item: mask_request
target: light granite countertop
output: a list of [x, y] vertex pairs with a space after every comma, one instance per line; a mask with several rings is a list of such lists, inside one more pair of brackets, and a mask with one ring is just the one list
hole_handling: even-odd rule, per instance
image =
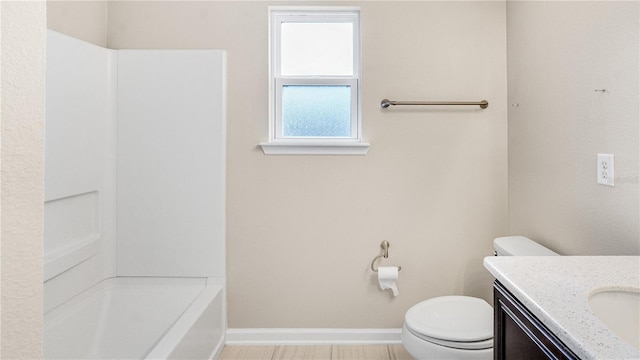
[[640, 256], [533, 256], [529, 257], [515, 256], [485, 257], [484, 265], [498, 281], [502, 284], [550, 330], [581, 359], [640, 359], [640, 351], [621, 339], [604, 325], [589, 309], [588, 299], [593, 290], [604, 287], [611, 289], [627, 289], [640, 287]]

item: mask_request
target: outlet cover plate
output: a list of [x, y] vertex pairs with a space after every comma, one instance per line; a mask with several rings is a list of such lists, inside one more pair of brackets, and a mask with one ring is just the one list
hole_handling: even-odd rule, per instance
[[614, 154], [597, 154], [597, 183], [600, 184], [610, 186], [614, 186]]

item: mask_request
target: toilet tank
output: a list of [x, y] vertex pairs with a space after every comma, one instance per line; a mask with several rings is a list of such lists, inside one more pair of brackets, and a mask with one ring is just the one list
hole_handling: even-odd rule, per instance
[[560, 255], [528, 238], [523, 236], [507, 236], [505, 237], [501, 237], [494, 239], [494, 247], [497, 256], [557, 256]]

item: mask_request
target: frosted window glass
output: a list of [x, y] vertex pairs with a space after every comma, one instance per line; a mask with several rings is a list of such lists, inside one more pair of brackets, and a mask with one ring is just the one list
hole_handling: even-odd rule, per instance
[[282, 116], [283, 136], [288, 137], [351, 137], [351, 90], [349, 85], [313, 85], [309, 86], [291, 85], [284, 85], [282, 92]]
[[281, 23], [281, 74], [287, 76], [316, 75], [326, 76], [331, 75], [353, 75], [353, 23], [288, 23]]

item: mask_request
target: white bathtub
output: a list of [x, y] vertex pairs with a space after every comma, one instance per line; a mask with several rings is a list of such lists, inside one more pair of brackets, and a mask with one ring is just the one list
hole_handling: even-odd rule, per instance
[[44, 315], [44, 354], [47, 359], [209, 359], [217, 357], [224, 343], [225, 324], [223, 288], [210, 279], [202, 278], [155, 278], [118, 277], [105, 280]]

